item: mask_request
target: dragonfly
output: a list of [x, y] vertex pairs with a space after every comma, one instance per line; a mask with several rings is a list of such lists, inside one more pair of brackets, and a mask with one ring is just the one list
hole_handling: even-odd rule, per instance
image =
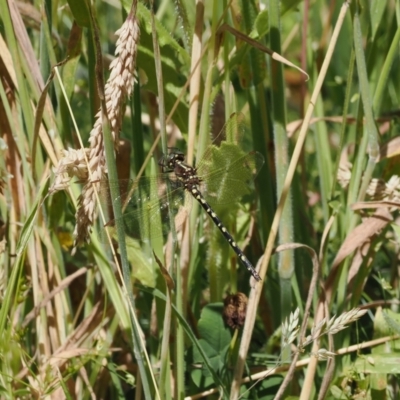
[[234, 251], [240, 261], [257, 281], [261, 280], [260, 276], [215, 211], [214, 206], [231, 204], [247, 194], [251, 194], [250, 185], [264, 164], [264, 158], [258, 151], [252, 151], [246, 154], [238, 145], [243, 141], [247, 126], [243, 123], [244, 117], [240, 112], [231, 115], [224, 127], [208, 147], [196, 166], [192, 166], [186, 163], [184, 153], [176, 148], [172, 148], [157, 162], [163, 172], [155, 176], [141, 178], [137, 181], [132, 180], [123, 183], [124, 193], [120, 198], [124, 205], [123, 220], [125, 230], [130, 236], [134, 236], [139, 230], [141, 239], [148, 239], [155, 238], [168, 233], [172, 218], [176, 230], [183, 223], [191, 206], [193, 199], [199, 203]]

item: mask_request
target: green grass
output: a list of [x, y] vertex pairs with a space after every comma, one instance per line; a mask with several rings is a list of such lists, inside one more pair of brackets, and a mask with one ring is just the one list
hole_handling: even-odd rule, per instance
[[[206, 1], [203, 9], [187, 0], [156, 2], [154, 21], [147, 3], [139, 3], [140, 40], [137, 56], [137, 80], [131, 98], [126, 100], [120, 137], [128, 144], [115, 153], [109, 127], [103, 126], [109, 176], [135, 177], [159, 174], [158, 160], [169, 145], [181, 148], [195, 166], [232, 112], [244, 113], [247, 129], [237, 154], [256, 149], [265, 160], [250, 194], [246, 194], [236, 203], [219, 206], [217, 212], [249, 259], [259, 268], [263, 281], [256, 285], [200, 206], [194, 203], [184, 228], [171, 226], [169, 238], [160, 235], [147, 242], [126, 236], [116, 201], [115, 258], [104, 238], [104, 222], [95, 222], [89, 242], [72, 251], [75, 213], [82, 184], [74, 177], [68, 190], [48, 194], [63, 149], [89, 147], [88, 138], [102, 101], [97, 91], [103, 74], [108, 80], [108, 67], [115, 50], [115, 33], [129, 13], [131, 2], [123, 2], [123, 11], [111, 2], [97, 2], [91, 12], [81, 0], [61, 4], [50, 0], [10, 12], [8, 2], [0, 1], [0, 98], [0, 241], [0, 398], [132, 398], [141, 394], [146, 399], [225, 398], [267, 399], [292, 395], [307, 399], [353, 398], [363, 392], [370, 398], [397, 398], [399, 370], [399, 240], [398, 210], [400, 201], [398, 129], [400, 76], [397, 71], [400, 34], [400, 0], [351, 2], [348, 7], [341, 2], [268, 1], [268, 8], [249, 2]], [[238, 305], [244, 326], [232, 330], [224, 320], [233, 309], [224, 305], [224, 299], [239, 292], [248, 296], [247, 310], [241, 296], [227, 299]], [[350, 318], [352, 308], [361, 308], [369, 312]], [[285, 58], [285, 64], [272, 59], [270, 49]], [[55, 64], [65, 60], [56, 73], [46, 85]], [[325, 317], [320, 333], [311, 329]], [[162, 229], [160, 222], [153, 222], [151, 233]], [[343, 323], [337, 331], [326, 323], [334, 316], [333, 326]], [[382, 193], [376, 179], [386, 183]], [[288, 66], [290, 62], [307, 72]]]

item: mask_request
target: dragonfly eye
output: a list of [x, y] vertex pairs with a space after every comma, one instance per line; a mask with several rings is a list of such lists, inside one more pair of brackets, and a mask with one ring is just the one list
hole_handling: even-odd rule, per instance
[[184, 161], [185, 157], [183, 153], [182, 152], [178, 152], [173, 154], [173, 158], [174, 162], [179, 161]]

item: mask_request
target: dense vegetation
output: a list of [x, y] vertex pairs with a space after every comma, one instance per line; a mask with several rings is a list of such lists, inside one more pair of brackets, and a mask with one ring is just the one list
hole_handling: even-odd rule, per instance
[[[400, 233], [398, 213], [400, 202], [399, 154], [400, 76], [400, 0], [331, 2], [322, 0], [216, 1], [163, 0], [151, 2], [92, 1], [37, 2], [0, 1], [0, 152], [0, 393], [2, 398], [131, 398], [164, 399], [227, 398], [264, 399], [297, 396], [302, 399], [398, 398], [399, 394], [399, 260]], [[205, 175], [198, 188], [213, 180], [204, 193], [228, 231], [262, 278], [258, 283], [244, 267], [210, 217], [175, 179], [161, 183], [157, 177], [166, 173], [161, 161], [174, 146]], [[179, 192], [183, 198], [180, 204], [174, 201]]]

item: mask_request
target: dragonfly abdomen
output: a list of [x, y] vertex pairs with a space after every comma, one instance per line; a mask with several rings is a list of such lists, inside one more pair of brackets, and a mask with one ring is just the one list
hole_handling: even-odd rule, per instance
[[237, 255], [239, 259], [257, 281], [261, 281], [261, 278], [251, 263], [240, 248], [238, 246], [230, 233], [214, 211], [198, 189], [196, 185], [185, 185], [185, 187], [193, 196], [197, 200], [213, 221], [219, 229], [234, 251]]

